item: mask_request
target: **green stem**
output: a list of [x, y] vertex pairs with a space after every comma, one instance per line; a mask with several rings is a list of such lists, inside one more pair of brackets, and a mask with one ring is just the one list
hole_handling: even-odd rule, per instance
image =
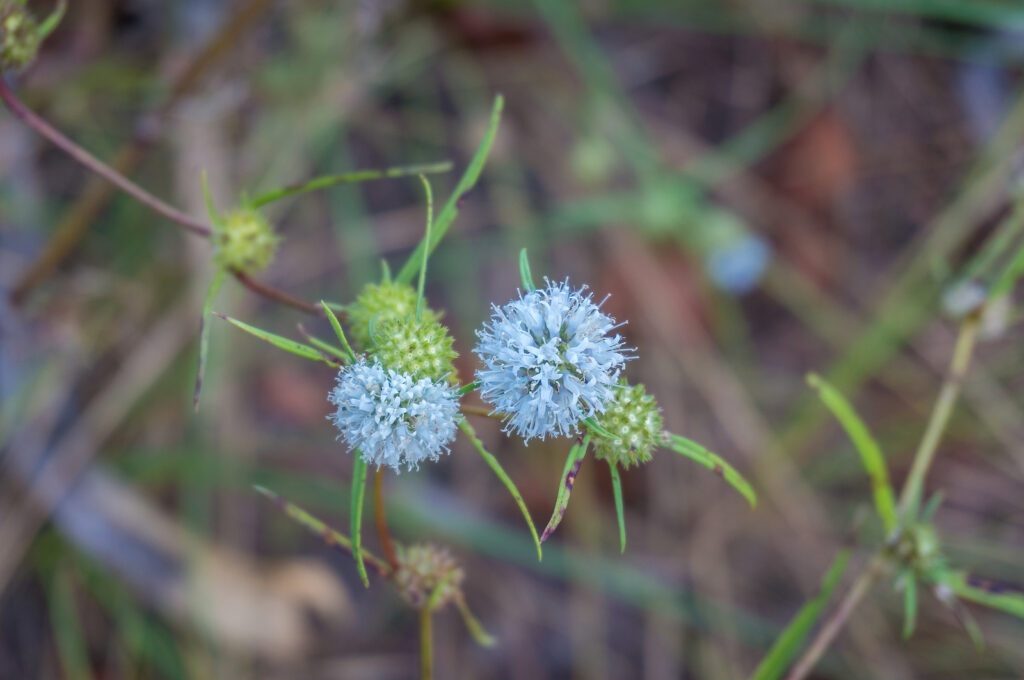
[[979, 314], [973, 314], [962, 323], [948, 374], [935, 404], [929, 421], [912, 463], [911, 470], [905, 483], [899, 501], [899, 513], [904, 526], [915, 513], [920, 504], [924, 479], [936, 454], [939, 441], [947, 425], [954, 406], [961, 390], [963, 381], [969, 366], [975, 343], [979, 321]]
[[429, 608], [425, 607], [420, 610], [420, 644], [421, 648], [420, 667], [420, 676], [421, 680], [432, 680], [433, 676], [432, 635], [432, 615]]

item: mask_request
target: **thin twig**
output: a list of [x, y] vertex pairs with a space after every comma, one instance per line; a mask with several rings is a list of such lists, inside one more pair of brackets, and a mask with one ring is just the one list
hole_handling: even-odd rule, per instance
[[246, 275], [239, 272], [233, 272], [234, 277], [244, 286], [254, 292], [266, 298], [297, 309], [314, 316], [323, 316], [324, 314], [321, 308], [317, 305], [310, 303], [281, 290], [255, 280]]
[[[151, 146], [159, 137], [168, 113], [177, 105], [181, 98], [192, 93], [208, 71], [225, 55], [230, 54], [238, 41], [270, 6], [272, 0], [247, 0], [238, 7], [218, 30], [193, 57], [168, 89], [168, 93], [160, 105], [137, 120], [130, 138], [111, 159], [109, 166], [122, 175], [129, 175], [139, 166]], [[89, 227], [114, 194], [113, 185], [95, 175], [86, 184], [79, 197], [65, 214], [39, 254], [19, 275], [11, 290], [10, 298], [16, 305], [25, 299], [29, 293], [55, 270], [87, 232]]]
[[393, 573], [397, 573], [399, 564], [388, 528], [384, 504], [383, 485], [383, 468], [378, 468], [374, 476], [374, 505], [375, 517], [378, 533], [385, 555]]
[[42, 118], [22, 104], [4, 80], [0, 78], [0, 97], [8, 107], [12, 113], [77, 161], [133, 197], [154, 211], [192, 232], [204, 237], [209, 237], [210, 229], [205, 223], [171, 206], [120, 174], [64, 135]]

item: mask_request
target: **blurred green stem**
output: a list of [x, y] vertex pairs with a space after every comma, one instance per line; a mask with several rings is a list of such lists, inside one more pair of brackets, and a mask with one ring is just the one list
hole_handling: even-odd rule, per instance
[[956, 343], [949, 371], [934, 407], [926, 430], [913, 460], [912, 467], [904, 486], [899, 501], [899, 512], [903, 526], [915, 516], [920, 503], [924, 478], [933, 460], [942, 434], [945, 429], [960, 391], [969, 366], [976, 339], [980, 313], [974, 313], [963, 321]]
[[[898, 534], [909, 524], [915, 521], [925, 477], [936, 454], [939, 442], [946, 427], [959, 394], [974, 350], [980, 316], [980, 310], [966, 317], [961, 325], [948, 372], [913, 460], [910, 472], [901, 491], [898, 510], [899, 518]], [[890, 556], [889, 544], [881, 546], [864, 569], [858, 576], [836, 609], [831, 614], [808, 647], [787, 676], [785, 680], [801, 680], [807, 676], [844, 626], [849, 617], [872, 587], [884, 576]]]
[[427, 607], [423, 607], [420, 611], [420, 637], [421, 653], [420, 674], [421, 680], [432, 680], [433, 676], [432, 643], [432, 615], [431, 610]]

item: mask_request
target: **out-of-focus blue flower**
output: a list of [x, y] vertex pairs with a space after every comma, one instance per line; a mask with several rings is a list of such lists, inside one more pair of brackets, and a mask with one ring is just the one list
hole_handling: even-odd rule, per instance
[[459, 413], [457, 389], [444, 379], [435, 381], [428, 378], [416, 378], [362, 360], [342, 368], [337, 376], [336, 387], [330, 392], [329, 401], [338, 408], [330, 418], [340, 432], [339, 436], [352, 451], [358, 449], [368, 464], [389, 465], [399, 472], [403, 464], [415, 470], [423, 460], [437, 460], [442, 453], [449, 453], [449, 443], [454, 439]]
[[583, 419], [604, 411], [614, 395], [619, 375], [628, 357], [621, 336], [611, 333], [617, 326], [612, 318], [602, 312], [583, 288], [573, 291], [566, 282], [555, 284], [545, 279], [545, 288], [529, 292], [499, 308], [494, 305], [492, 317], [477, 333], [479, 342], [474, 350], [486, 366], [476, 373], [481, 385], [481, 396], [505, 419], [505, 432], [517, 432], [526, 441], [534, 437], [544, 438], [548, 435], [566, 435], [575, 432]]
[[765, 240], [753, 234], [747, 234], [723, 247], [719, 247], [712, 251], [707, 260], [707, 271], [714, 284], [724, 291], [735, 294], [740, 294], [750, 291], [759, 281], [770, 260], [771, 252]]

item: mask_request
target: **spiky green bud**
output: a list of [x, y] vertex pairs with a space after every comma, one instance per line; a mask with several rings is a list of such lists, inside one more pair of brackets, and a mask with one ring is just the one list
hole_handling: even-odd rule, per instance
[[429, 543], [422, 543], [405, 547], [397, 546], [398, 568], [394, 575], [394, 582], [402, 596], [409, 604], [418, 609], [430, 606], [433, 611], [439, 609], [455, 599], [459, 595], [464, 573], [450, 553], [445, 549]]
[[[370, 283], [365, 286], [353, 303], [346, 308], [350, 327], [350, 337], [363, 349], [370, 349], [374, 344], [374, 337], [371, 337], [371, 326], [377, 339], [382, 337], [378, 329], [388, 322], [405, 318], [415, 314], [417, 302], [417, 292], [410, 285], [389, 281], [385, 281], [379, 284]], [[441, 317], [437, 312], [424, 308], [422, 316], [435, 321]]]
[[434, 318], [429, 317], [425, 311], [418, 319], [415, 314], [399, 319], [392, 319], [374, 325], [374, 342], [371, 354], [383, 367], [418, 378], [425, 377], [436, 381], [448, 377], [454, 378], [455, 370], [452, 362], [458, 355], [453, 348], [453, 340], [446, 327]]
[[219, 266], [248, 275], [257, 273], [265, 268], [272, 260], [281, 239], [277, 236], [268, 220], [256, 210], [249, 208], [241, 208], [215, 221], [212, 238], [215, 248], [215, 261]]
[[653, 451], [661, 442], [663, 423], [660, 410], [653, 396], [647, 394], [643, 385], [629, 386], [623, 381], [615, 392], [615, 397], [605, 412], [597, 418], [598, 424], [612, 434], [615, 438], [595, 437], [594, 449], [596, 458], [607, 460], [624, 468], [647, 462], [651, 459]]
[[0, 72], [8, 70], [25, 68], [35, 59], [41, 40], [38, 24], [22, 3], [15, 0], [0, 0]]

